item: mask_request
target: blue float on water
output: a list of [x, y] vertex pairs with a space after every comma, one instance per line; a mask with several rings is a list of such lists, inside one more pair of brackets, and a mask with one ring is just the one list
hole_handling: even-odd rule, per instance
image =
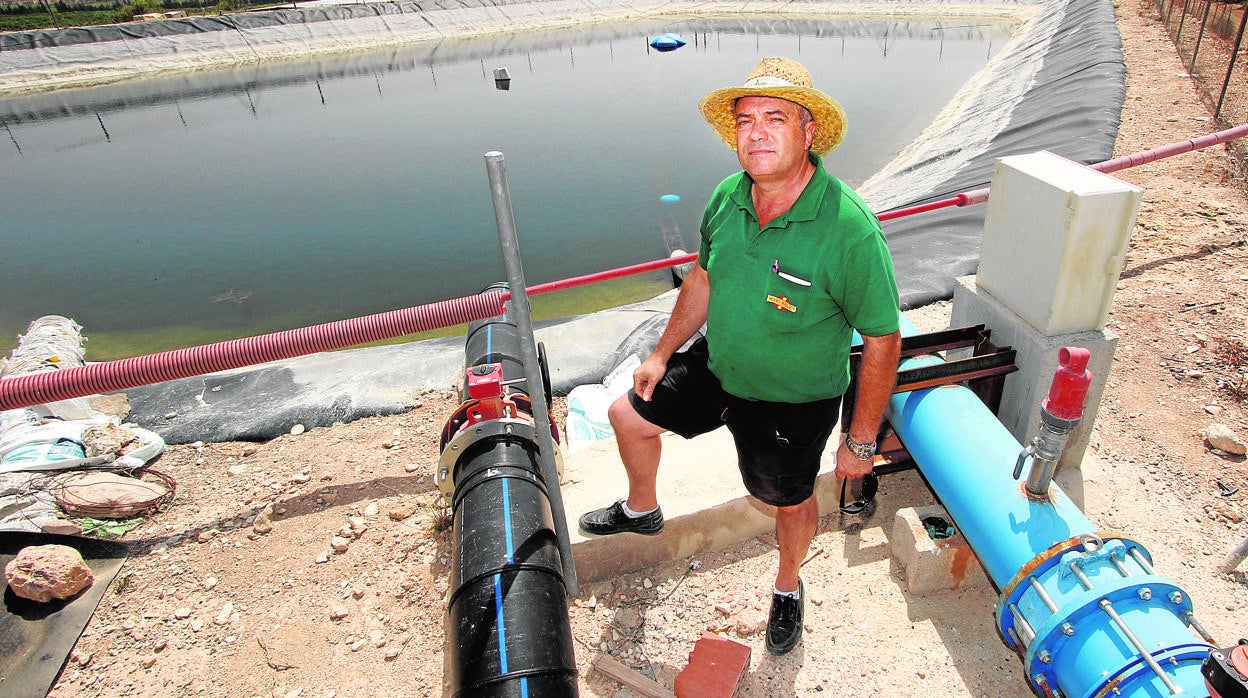
[[648, 45], [660, 51], [669, 51], [677, 49], [686, 44], [685, 40], [677, 34], [673, 33], [666, 33], [651, 40]]
[[665, 194], [659, 197], [661, 202], [668, 203], [674, 203], [680, 201], [681, 196], [674, 194]]

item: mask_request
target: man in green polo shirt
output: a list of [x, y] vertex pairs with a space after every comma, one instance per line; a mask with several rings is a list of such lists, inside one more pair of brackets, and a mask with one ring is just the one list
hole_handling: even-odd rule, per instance
[[[743, 483], [752, 495], [775, 508], [779, 558], [766, 641], [768, 651], [781, 656], [797, 645], [802, 633], [803, 593], [799, 572], [817, 528], [819, 515], [814, 486], [822, 453], [839, 416], [841, 398], [848, 385], [848, 356], [854, 329], [863, 337], [864, 350], [854, 412], [836, 455], [837, 476], [859, 478], [871, 471], [877, 431], [895, 380], [900, 344], [898, 297], [891, 261], [877, 220], [853, 191], [823, 170], [821, 158], [843, 139], [845, 116], [839, 104], [815, 88], [804, 66], [787, 58], [765, 58], [754, 69], [744, 86], [715, 90], [701, 101], [702, 114], [725, 142], [737, 152], [743, 171], [727, 178], [714, 191], [703, 215], [698, 263], [686, 277], [667, 326], [654, 351], [634, 373], [634, 391], [613, 403], [609, 415], [629, 482], [628, 498], [581, 516], [580, 530], [595, 536], [625, 532], [656, 535], [664, 527], [655, 485], [664, 430], [689, 438], [726, 424], [734, 437]], [[705, 325], [705, 336], [679, 351]]]

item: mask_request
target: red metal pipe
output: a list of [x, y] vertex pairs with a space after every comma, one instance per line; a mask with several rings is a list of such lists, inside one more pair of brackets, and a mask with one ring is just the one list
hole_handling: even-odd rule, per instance
[[[1248, 135], [1248, 124], [1243, 124], [1238, 126], [1196, 138], [1178, 142], [1089, 165], [1093, 169], [1105, 173], [1109, 173], [1144, 164], [1160, 159], [1184, 153], [1237, 139]], [[947, 199], [921, 204], [880, 213], [876, 216], [881, 222], [938, 209], [954, 206], [962, 207], [986, 202], [990, 196], [988, 187], [961, 193]]]
[[1242, 124], [1235, 127], [1196, 138], [1167, 145], [1090, 165], [1092, 169], [1108, 173], [1144, 164], [1167, 157], [1184, 153], [1237, 139], [1248, 135], [1248, 124]]
[[230, 369], [387, 339], [495, 316], [502, 312], [502, 291], [494, 290], [483, 294], [319, 325], [159, 353], [4, 379], [0, 381], [0, 410], [13, 409]]
[[[640, 273], [657, 270], [695, 261], [698, 253], [689, 253], [682, 255], [633, 265], [568, 279], [539, 284], [528, 288], [529, 295], [534, 295], [566, 289]], [[509, 292], [503, 300], [509, 299]]]

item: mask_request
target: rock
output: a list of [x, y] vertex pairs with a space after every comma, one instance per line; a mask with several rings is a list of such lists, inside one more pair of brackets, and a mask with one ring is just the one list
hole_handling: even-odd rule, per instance
[[78, 551], [72, 547], [61, 545], [42, 545], [24, 547], [5, 567], [5, 578], [12, 592], [22, 598], [42, 603], [57, 599], [68, 599], [94, 583], [94, 577]]
[[759, 614], [747, 611], [738, 616], [735, 627], [735, 631], [739, 637], [747, 637], [756, 634], [766, 627], [767, 620]]
[[1235, 432], [1225, 425], [1219, 423], [1215, 423], [1207, 427], [1204, 434], [1206, 440], [1211, 447], [1233, 455], [1245, 455], [1248, 451], [1248, 446]]
[[331, 551], [321, 551], [313, 561], [317, 564], [324, 564], [329, 562], [330, 558]]
[[396, 659], [400, 656], [402, 649], [401, 647], [390, 647], [385, 653], [385, 661], [392, 661]]
[[345, 606], [339, 605], [335, 605], [330, 608], [329, 615], [330, 619], [335, 621], [344, 619], [349, 615], [349, 611]]
[[217, 586], [218, 582], [217, 578], [214, 576], [209, 576], [203, 581], [202, 585], [205, 591], [211, 591]]
[[634, 629], [640, 626], [642, 622], [641, 616], [638, 611], [630, 607], [627, 607], [619, 611], [617, 618], [618, 624], [623, 628], [630, 630]]
[[1210, 507], [1210, 514], [1215, 518], [1221, 518], [1232, 524], [1236, 524], [1243, 521], [1243, 515], [1233, 507], [1226, 504], [1216, 503]]
[[242, 453], [243, 457], [248, 457], [254, 455], [259, 452], [259, 447], [253, 443], [243, 447]]
[[234, 604], [231, 602], [226, 602], [214, 620], [214, 623], [218, 625], [227, 625], [231, 621], [231, 617], [234, 612]]
[[253, 522], [252, 528], [255, 533], [263, 535], [272, 531], [273, 527], [269, 516], [264, 513], [260, 513]]
[[149, 669], [153, 667], [157, 660], [156, 656], [152, 655], [144, 658], [140, 661], [141, 666], [146, 669]]
[[404, 520], [414, 515], [416, 508], [413, 504], [403, 503], [395, 506], [390, 509], [387, 514], [390, 519], [396, 521]]
[[296, 436], [302, 434], [306, 431], [306, 427], [302, 424], [296, 424], [291, 427], [289, 434]]
[[82, 535], [82, 528], [77, 524], [72, 521], [58, 518], [53, 518], [39, 522], [39, 526], [42, 531], [46, 533], [60, 535]]
[[370, 518], [376, 517], [379, 513], [380, 509], [379, 505], [375, 502], [371, 502], [364, 508], [364, 516]]
[[349, 529], [354, 537], [357, 537], [367, 530], [368, 526], [366, 519], [356, 516], [348, 517]]
[[247, 470], [246, 466], [239, 464], [230, 466], [230, 467], [226, 469], [227, 474], [232, 477], [236, 477], [244, 474]]
[[190, 626], [192, 631], [196, 633], [200, 632], [204, 626], [204, 622], [200, 619], [196, 619], [191, 622]]
[[348, 551], [350, 540], [341, 536], [334, 536], [331, 540], [331, 547], [335, 553], [342, 553]]

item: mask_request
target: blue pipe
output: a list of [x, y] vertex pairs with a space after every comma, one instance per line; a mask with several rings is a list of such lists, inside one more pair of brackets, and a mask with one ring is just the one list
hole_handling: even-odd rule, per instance
[[[1138, 698], [1174, 695], [1208, 696], [1200, 666], [1215, 647], [1196, 639], [1188, 625], [1195, 627], [1190, 599], [1176, 583], [1154, 573], [1150, 555], [1140, 544], [1120, 536], [1100, 533], [1057, 486], [1051, 486], [1044, 500], [1027, 497], [1023, 482], [1014, 480], [1011, 469], [1023, 447], [968, 387], [953, 385], [896, 394], [891, 398], [887, 418], [935, 493], [980, 560], [996, 588], [1002, 591], [997, 607], [998, 629], [1005, 643], [1021, 655], [1029, 684], [1038, 695], [1088, 698], [1111, 695]], [[941, 359], [929, 356], [905, 361], [903, 369], [928, 365]]]

